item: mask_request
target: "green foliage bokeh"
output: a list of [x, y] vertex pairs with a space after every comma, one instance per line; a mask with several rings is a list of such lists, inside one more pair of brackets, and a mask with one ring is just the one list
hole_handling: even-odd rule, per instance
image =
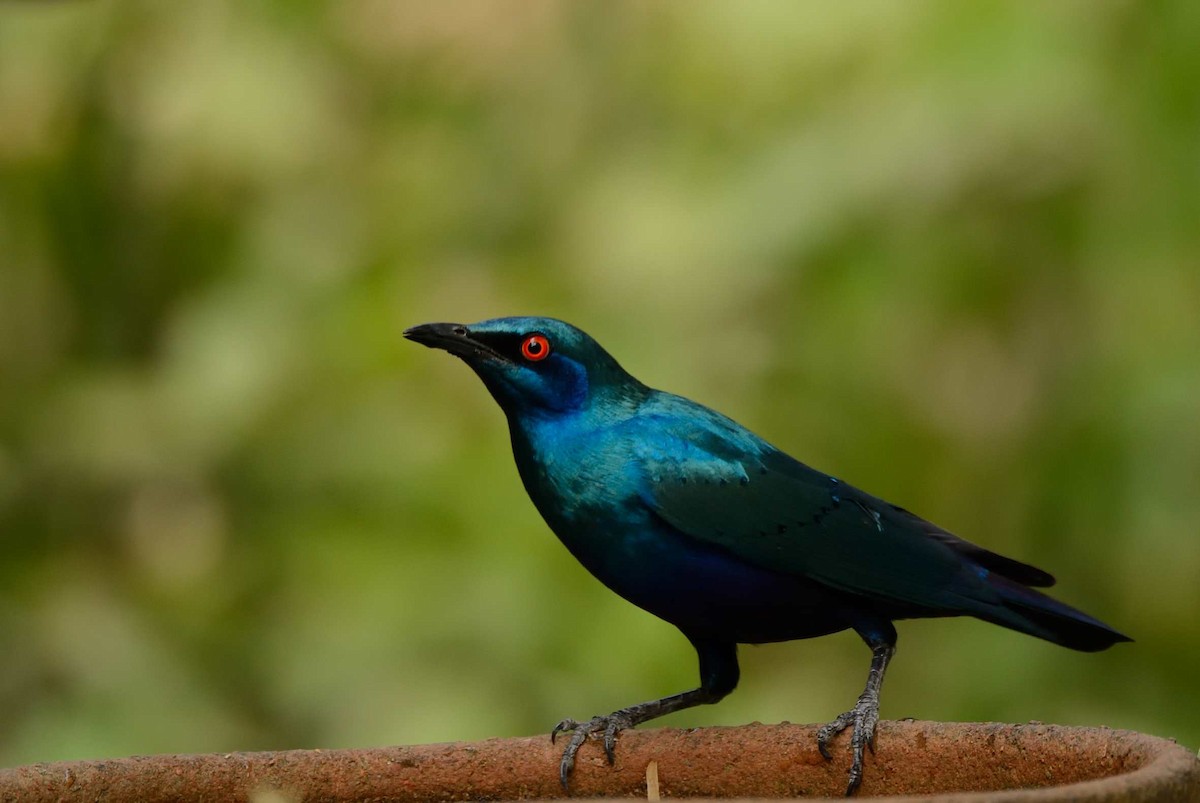
[[[531, 509], [512, 464], [502, 415], [462, 364], [401, 340], [405, 325], [516, 314], [553, 314], [588, 329], [638, 377], [725, 411], [800, 458], [1059, 577], [1058, 594], [1138, 639], [1099, 655], [1081, 655], [967, 619], [906, 623], [883, 696], [884, 717], [1110, 724], [1200, 743], [1200, 435], [1200, 5], [1187, 2], [930, 3], [338, 2], [94, 2], [0, 3], [0, 764], [143, 753], [410, 743], [544, 732], [562, 716], [583, 717], [693, 686], [694, 654], [675, 630], [615, 598], [577, 566]], [[869, 655], [852, 633], [817, 640], [743, 649], [743, 686], [719, 706], [679, 713], [664, 725], [828, 720], [854, 702]]]

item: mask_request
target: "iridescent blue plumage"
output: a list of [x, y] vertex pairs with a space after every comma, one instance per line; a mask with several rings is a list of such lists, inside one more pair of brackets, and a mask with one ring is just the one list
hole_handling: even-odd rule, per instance
[[1102, 623], [1033, 589], [1054, 584], [1048, 573], [973, 545], [902, 509], [800, 463], [729, 418], [682, 397], [649, 388], [626, 373], [610, 355], [581, 330], [552, 318], [502, 318], [474, 324], [430, 324], [407, 330], [406, 337], [459, 356], [478, 374], [507, 416], [518, 470], [531, 500], [567, 548], [596, 578], [625, 599], [681, 628], [700, 656], [701, 686], [689, 692], [631, 707], [582, 723], [565, 719], [553, 732], [572, 731], [560, 770], [565, 786], [577, 751], [590, 734], [603, 734], [610, 761], [617, 731], [675, 710], [721, 699], [737, 684], [736, 644], [792, 640], [854, 628], [873, 650], [867, 687], [855, 707], [821, 730], [817, 742], [824, 755], [829, 738], [852, 725], [853, 762], [848, 794], [861, 782], [864, 747], [872, 745], [880, 685], [895, 644], [894, 619], [970, 615], [1079, 650], [1100, 650], [1126, 638]]

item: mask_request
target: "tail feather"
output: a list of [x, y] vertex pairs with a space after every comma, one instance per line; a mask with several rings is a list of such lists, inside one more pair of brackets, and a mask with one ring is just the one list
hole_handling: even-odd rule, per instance
[[1116, 643], [1133, 640], [1095, 618], [1039, 592], [1004, 577], [992, 574], [987, 582], [997, 592], [1002, 604], [979, 618], [1073, 649], [1088, 652], [1104, 650]]

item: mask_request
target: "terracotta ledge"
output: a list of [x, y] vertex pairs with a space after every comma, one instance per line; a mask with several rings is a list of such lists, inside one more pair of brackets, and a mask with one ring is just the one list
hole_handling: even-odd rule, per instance
[[[105, 801], [109, 803], [165, 803], [169, 801], [234, 801], [258, 799], [309, 801], [437, 801], [471, 799], [493, 800], [562, 797], [557, 777], [558, 750], [543, 736], [377, 749], [148, 756], [99, 761], [44, 763], [0, 771], [0, 801]], [[1161, 801], [1200, 803], [1200, 759], [1174, 742], [1129, 731], [1031, 724], [1017, 725], [904, 721], [879, 723], [876, 756], [870, 757], [860, 795], [909, 795], [908, 800], [1037, 802], [1060, 801]], [[646, 797], [646, 766], [656, 761], [663, 797], [775, 798], [800, 796], [841, 797], [849, 761], [844, 739], [837, 740], [834, 761], [826, 763], [816, 751], [813, 726], [756, 724], [743, 727], [630, 731], [621, 736], [615, 768], [607, 766], [598, 744], [585, 744], [572, 781], [572, 797]]]

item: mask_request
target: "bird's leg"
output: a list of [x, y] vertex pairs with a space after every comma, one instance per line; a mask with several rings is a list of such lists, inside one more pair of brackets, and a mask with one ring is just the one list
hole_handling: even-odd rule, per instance
[[661, 716], [698, 705], [716, 703], [736, 687], [739, 675], [735, 644], [712, 642], [689, 637], [698, 652], [700, 664], [701, 686], [696, 689], [620, 709], [608, 715], [596, 716], [584, 723], [568, 718], [558, 723], [551, 732], [552, 743], [559, 733], [572, 732], [560, 762], [560, 781], [564, 790], [568, 789], [569, 776], [574, 767], [576, 755], [589, 736], [602, 734], [605, 752], [609, 763], [614, 764], [616, 738], [619, 731]]
[[871, 664], [865, 688], [853, 708], [819, 729], [816, 737], [819, 750], [825, 759], [831, 760], [828, 744], [829, 740], [847, 728], [853, 726], [851, 740], [852, 762], [846, 796], [853, 795], [862, 781], [863, 771], [864, 747], [875, 753], [875, 730], [879, 716], [879, 694], [887, 666], [896, 649], [896, 631], [890, 623], [886, 623], [886, 627], [858, 631], [873, 651]]
[[717, 702], [721, 696], [714, 695], [702, 688], [697, 688], [689, 691], [620, 709], [607, 715], [598, 715], [587, 721], [581, 722], [568, 718], [558, 723], [550, 733], [553, 742], [560, 732], [573, 731], [565, 749], [560, 764], [560, 781], [567, 790], [569, 776], [574, 766], [576, 754], [588, 737], [603, 735], [603, 744], [609, 764], [614, 763], [616, 736], [619, 731], [676, 711], [702, 704]]

